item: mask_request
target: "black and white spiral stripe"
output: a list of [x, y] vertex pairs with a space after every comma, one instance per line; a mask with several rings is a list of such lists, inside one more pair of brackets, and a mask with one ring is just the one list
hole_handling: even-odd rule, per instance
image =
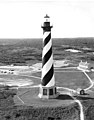
[[42, 85], [48, 87], [54, 86], [55, 84], [54, 72], [53, 63], [53, 58], [52, 47], [51, 32], [52, 31], [46, 31], [45, 33], [44, 31], [43, 38], [43, 46], [42, 61]]

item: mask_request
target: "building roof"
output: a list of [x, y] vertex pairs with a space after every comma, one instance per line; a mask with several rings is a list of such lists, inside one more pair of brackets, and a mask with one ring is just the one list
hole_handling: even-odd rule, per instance
[[43, 18], [50, 18], [46, 13], [46, 16]]
[[88, 66], [90, 64], [86, 62], [88, 61], [84, 62], [81, 60], [82, 61], [78, 64], [81, 65]]

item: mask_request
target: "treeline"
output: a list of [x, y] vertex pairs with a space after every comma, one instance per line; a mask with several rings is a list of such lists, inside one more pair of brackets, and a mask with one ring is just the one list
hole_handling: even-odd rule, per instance
[[2, 118], [2, 120], [68, 120], [79, 119], [79, 107], [76, 103], [76, 105], [69, 107], [62, 107], [64, 106], [58, 107], [52, 107], [54, 108], [49, 107], [43, 108], [44, 107], [36, 108], [35, 108], [31, 106], [17, 106], [9, 107], [0, 111], [0, 118]]

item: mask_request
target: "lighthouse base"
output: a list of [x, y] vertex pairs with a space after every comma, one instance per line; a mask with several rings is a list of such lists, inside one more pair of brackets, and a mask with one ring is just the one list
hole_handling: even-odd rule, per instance
[[52, 99], [58, 97], [59, 93], [57, 91], [56, 86], [46, 87], [44, 86], [40, 86], [39, 95], [38, 94], [39, 98], [48, 99]]

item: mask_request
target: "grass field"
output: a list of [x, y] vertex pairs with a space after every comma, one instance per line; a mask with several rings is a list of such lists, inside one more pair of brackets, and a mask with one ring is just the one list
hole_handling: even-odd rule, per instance
[[[71, 97], [67, 95], [61, 95], [59, 96], [55, 99], [48, 99], [50, 100], [45, 99], [47, 100], [39, 99], [38, 95], [39, 93], [39, 88], [33, 88], [27, 89], [23, 88], [19, 88], [18, 93], [18, 94], [23, 101], [24, 101], [27, 106], [35, 105], [33, 106], [36, 107], [53, 107], [64, 106], [62, 107], [67, 106], [74, 103], [73, 99]], [[18, 104], [19, 104], [19, 99], [15, 99], [15, 103]], [[21, 102], [20, 103], [21, 105]]]
[[80, 72], [78, 69], [69, 67], [65, 67], [67, 68], [55, 68], [54, 70], [55, 72], [58, 71], [64, 72], [62, 71], [66, 72], [65, 71], [67, 72], [68, 71], [76, 72], [76, 71]]
[[[66, 69], [56, 69], [55, 72], [55, 77], [56, 85], [59, 87], [67, 87], [73, 89], [81, 88], [83, 89], [87, 87], [89, 87], [90, 84], [88, 79], [84, 74], [83, 72], [75, 70], [74, 68], [74, 70], [68, 69], [64, 70]], [[28, 71], [26, 76], [26, 74], [24, 75], [23, 73], [18, 75], [10, 75], [8, 74], [4, 75], [0, 75], [0, 83], [4, 83], [10, 85], [8, 84], [13, 85], [21, 85], [19, 86], [26, 85], [37, 85], [41, 84], [41, 72], [30, 73], [28, 76]], [[93, 76], [91, 73], [91, 77]]]
[[79, 72], [63, 72], [59, 73], [61, 72], [57, 73], [57, 71], [55, 74], [57, 87], [58, 86], [62, 87], [60, 86], [67, 87], [73, 89], [82, 88], [83, 89], [89, 86], [89, 81], [83, 73]]
[[0, 75], [0, 83], [2, 83], [10, 85], [20, 85], [18, 86], [27, 85], [34, 85], [32, 84], [36, 85], [40, 83], [40, 80], [31, 76], [29, 77], [30, 76], [26, 76], [12, 75]]
[[[76, 72], [72, 71], [71, 70], [66, 72], [67, 71], [61, 70], [63, 71], [55, 72], [55, 75], [56, 85], [60, 87], [67, 87], [73, 89], [82, 88], [83, 89], [89, 86], [90, 84], [88, 79], [84, 74], [84, 73], [77, 71]], [[41, 77], [41, 72], [36, 72], [38, 73], [33, 73], [33, 76]]]

